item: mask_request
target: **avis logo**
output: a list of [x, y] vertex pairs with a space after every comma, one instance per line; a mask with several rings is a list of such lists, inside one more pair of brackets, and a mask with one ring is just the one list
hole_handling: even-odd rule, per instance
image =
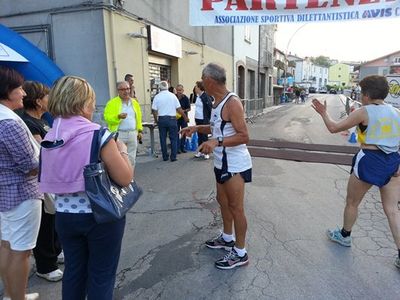
[[388, 17], [392, 16], [392, 9], [390, 8], [385, 8], [387, 9], [381, 8], [383, 9], [377, 9], [365, 10], [362, 15], [362, 18], [371, 18], [384, 17]]
[[389, 91], [390, 95], [394, 98], [399, 98], [400, 96], [400, 83], [395, 79], [391, 79], [389, 83]]

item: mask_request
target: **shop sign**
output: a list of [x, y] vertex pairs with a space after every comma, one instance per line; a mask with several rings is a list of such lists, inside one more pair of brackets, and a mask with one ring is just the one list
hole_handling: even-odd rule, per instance
[[150, 50], [164, 54], [180, 58], [182, 57], [182, 38], [179, 36], [167, 31], [152, 25], [148, 25], [149, 44]]
[[391, 74], [386, 76], [387, 79], [389, 83], [389, 93], [386, 99], [385, 98], [385, 102], [394, 106], [398, 108], [400, 108], [400, 74]]

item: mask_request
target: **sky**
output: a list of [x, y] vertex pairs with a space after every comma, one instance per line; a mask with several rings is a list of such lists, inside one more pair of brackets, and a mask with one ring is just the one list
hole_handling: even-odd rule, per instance
[[400, 50], [400, 18], [359, 21], [331, 22], [299, 23], [278, 24], [278, 28], [275, 36], [277, 48], [284, 52], [291, 53], [303, 58], [307, 56], [311, 56], [315, 57], [321, 55], [342, 61], [367, 61], [375, 59]]

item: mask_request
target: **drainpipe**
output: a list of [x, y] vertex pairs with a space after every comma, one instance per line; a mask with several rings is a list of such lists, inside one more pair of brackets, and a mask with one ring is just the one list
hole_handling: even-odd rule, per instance
[[[117, 74], [116, 52], [116, 47], [114, 29], [114, 11], [110, 9], [109, 14], [110, 29], [111, 41], [111, 53], [113, 72], [114, 78], [114, 82], [116, 82], [118, 77]], [[114, 6], [113, 0], [109, 0], [111, 6], [115, 7]], [[113, 84], [115, 90], [115, 83], [114, 85]], [[112, 92], [114, 93], [114, 89]]]
[[232, 26], [232, 85], [233, 91], [235, 91], [236, 93], [237, 88], [235, 86], [235, 77], [237, 77], [237, 75], [235, 71], [236, 70], [235, 57], [235, 41], [234, 30], [234, 26]]
[[[261, 26], [259, 26], [259, 31], [258, 48], [258, 69], [257, 80], [258, 84], [257, 89], [257, 93], [258, 97], [256, 98], [260, 98], [260, 87], [261, 82], [260, 79], [260, 64], [261, 56], [260, 52], [262, 51], [261, 46]], [[264, 95], [261, 95], [261, 99], [262, 97], [264, 100]]]

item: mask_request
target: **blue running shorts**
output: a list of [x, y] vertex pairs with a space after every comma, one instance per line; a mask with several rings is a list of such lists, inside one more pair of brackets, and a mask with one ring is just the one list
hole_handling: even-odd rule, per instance
[[350, 173], [354, 173], [357, 178], [367, 183], [381, 187], [387, 184], [398, 169], [400, 164], [400, 156], [398, 152], [387, 154], [380, 150], [376, 150], [360, 149], [360, 151], [353, 157], [352, 168]]

